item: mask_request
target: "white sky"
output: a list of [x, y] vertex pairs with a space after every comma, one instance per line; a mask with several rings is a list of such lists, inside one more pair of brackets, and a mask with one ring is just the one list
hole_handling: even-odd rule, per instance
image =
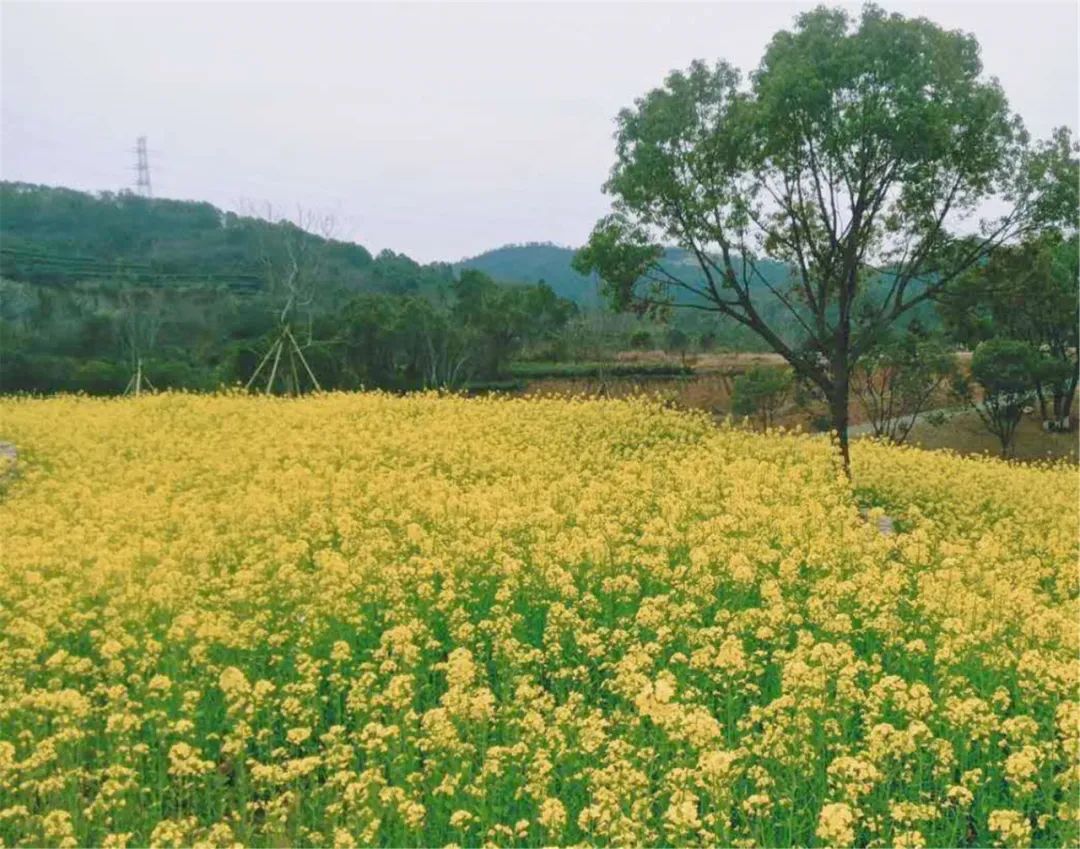
[[[154, 195], [205, 200], [233, 210], [267, 202], [286, 212], [298, 206], [335, 214], [338, 235], [377, 251], [385, 246], [423, 260], [456, 260], [508, 242], [541, 241], [580, 245], [608, 204], [600, 189], [613, 159], [613, 117], [619, 109], [695, 58], [724, 58], [746, 71], [754, 68], [774, 31], [789, 26], [806, 3], [487, 3], [51, 3], [5, 2], [0, 7], [0, 174], [4, 178], [102, 191], [132, 186], [135, 137], [148, 135]], [[883, 7], [976, 33], [987, 72], [998, 77], [1034, 136], [1078, 120], [1078, 16], [1076, 3], [882, 3]]]

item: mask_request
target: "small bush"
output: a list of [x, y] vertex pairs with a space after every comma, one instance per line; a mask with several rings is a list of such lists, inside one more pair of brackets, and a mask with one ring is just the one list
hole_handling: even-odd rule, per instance
[[735, 379], [733, 393], [733, 411], [738, 415], [756, 417], [764, 429], [771, 426], [776, 414], [786, 401], [793, 387], [793, 374], [789, 369], [780, 367], [755, 366]]

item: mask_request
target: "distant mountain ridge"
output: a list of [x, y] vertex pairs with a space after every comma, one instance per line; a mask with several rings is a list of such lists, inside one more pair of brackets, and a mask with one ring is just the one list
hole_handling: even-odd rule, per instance
[[[599, 281], [577, 273], [571, 265], [576, 249], [546, 242], [505, 245], [455, 263], [453, 269], [476, 268], [503, 282], [535, 283], [542, 279], [560, 296], [574, 301], [584, 308], [602, 307], [605, 302]], [[751, 282], [751, 289], [756, 299], [760, 295], [760, 308], [769, 323], [785, 329], [783, 335], [793, 338], [800, 333], [794, 319], [768, 286], [786, 287], [790, 279], [790, 269], [784, 263], [769, 259], [758, 259], [755, 264], [759, 276]], [[702, 274], [691, 254], [681, 248], [667, 248], [663, 265], [694, 285], [704, 284]], [[928, 302], [917, 308], [902, 321], [901, 326], [916, 321], [928, 329], [940, 327], [940, 319], [933, 304]], [[868, 287], [867, 296], [870, 301], [880, 300], [888, 285], [879, 282]], [[695, 296], [673, 291], [676, 303], [692, 301]], [[914, 281], [913, 291], [918, 289], [919, 283]], [[719, 321], [730, 321], [718, 316]]]
[[[483, 271], [496, 279], [508, 282], [535, 283], [542, 279], [560, 296], [573, 300], [581, 306], [594, 307], [604, 304], [600, 281], [578, 274], [571, 265], [576, 249], [547, 242], [532, 242], [520, 244], [507, 244], [454, 264], [455, 269], [473, 268]], [[666, 251], [664, 264], [673, 270], [677, 267], [689, 267], [689, 271], [682, 271], [688, 280], [695, 280], [701, 276], [697, 265], [688, 252], [678, 248], [670, 248]], [[773, 284], [787, 279], [787, 268], [781, 263], [767, 259], [757, 261], [758, 269]]]
[[543, 280], [560, 296], [574, 301], [583, 307], [597, 307], [603, 303], [598, 281], [585, 277], [574, 270], [570, 264], [577, 249], [548, 242], [531, 242], [519, 244], [509, 244], [486, 251], [476, 256], [462, 260], [454, 264], [455, 270], [470, 268], [482, 271], [497, 280], [508, 282], [533, 283]]

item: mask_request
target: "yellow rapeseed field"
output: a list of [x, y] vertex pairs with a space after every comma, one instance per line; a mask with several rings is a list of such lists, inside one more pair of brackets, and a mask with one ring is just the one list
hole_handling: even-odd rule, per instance
[[[0, 483], [0, 845], [74, 846], [698, 844], [838, 846], [1077, 845], [1080, 741], [1077, 471], [1064, 466], [1027, 467], [868, 444], [855, 445], [852, 484], [839, 471], [829, 441], [809, 436], [755, 435], [642, 401], [472, 400], [431, 395], [332, 394], [298, 400], [171, 394], [119, 400], [0, 400], [0, 438], [19, 446], [19, 466]], [[898, 533], [882, 535], [865, 506], [888, 511]]]

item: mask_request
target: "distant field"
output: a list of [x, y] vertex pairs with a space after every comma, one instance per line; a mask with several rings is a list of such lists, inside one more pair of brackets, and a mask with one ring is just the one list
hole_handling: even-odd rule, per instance
[[[690, 355], [683, 359], [662, 351], [620, 352], [614, 361], [603, 363], [517, 363], [512, 367], [513, 380], [480, 388], [533, 397], [551, 397], [579, 395], [588, 397], [627, 398], [644, 395], [682, 409], [706, 412], [721, 419], [730, 415], [734, 375], [755, 365], [786, 366], [780, 355], [768, 353], [726, 353]], [[973, 411], [950, 414], [942, 425], [932, 425], [924, 420], [917, 423], [909, 439], [914, 444], [927, 449], [947, 449], [964, 454], [997, 456], [1000, 449], [995, 437], [985, 429]], [[1077, 433], [1045, 433], [1037, 416], [1026, 416], [1017, 431], [1014, 458], [1020, 460], [1058, 459], [1078, 462]], [[803, 409], [791, 402], [777, 416], [777, 425], [817, 432], [827, 427], [827, 409], [823, 403], [811, 403]], [[865, 412], [854, 398], [848, 410], [852, 427], [865, 423]], [[957, 401], [943, 390], [928, 407], [955, 409]], [[970, 352], [957, 352], [957, 360], [964, 366], [970, 359]]]
[[[0, 401], [0, 439], [18, 446], [19, 460], [0, 493], [0, 837], [1, 845], [216, 846], [666, 845], [811, 846], [844, 843], [885, 846], [1077, 845], [1080, 743], [1077, 470], [1060, 465], [1026, 466], [857, 442], [852, 483], [842, 475], [828, 439], [757, 434], [642, 401], [391, 396], [372, 392], [291, 399], [188, 395]], [[891, 516], [895, 534], [878, 530], [880, 510]]]
[[690, 366], [677, 361], [650, 362], [627, 360], [619, 360], [614, 362], [533, 362], [525, 361], [512, 363], [508, 370], [511, 377], [529, 379], [575, 377], [585, 377], [594, 378], [601, 377], [689, 375], [695, 371]]
[[622, 351], [615, 356], [619, 363], [644, 366], [677, 365], [688, 365], [696, 373], [732, 370], [741, 370], [756, 365], [766, 365], [787, 366], [786, 362], [779, 354], [771, 353], [736, 352], [701, 353], [689, 354], [685, 357], [662, 351]]

